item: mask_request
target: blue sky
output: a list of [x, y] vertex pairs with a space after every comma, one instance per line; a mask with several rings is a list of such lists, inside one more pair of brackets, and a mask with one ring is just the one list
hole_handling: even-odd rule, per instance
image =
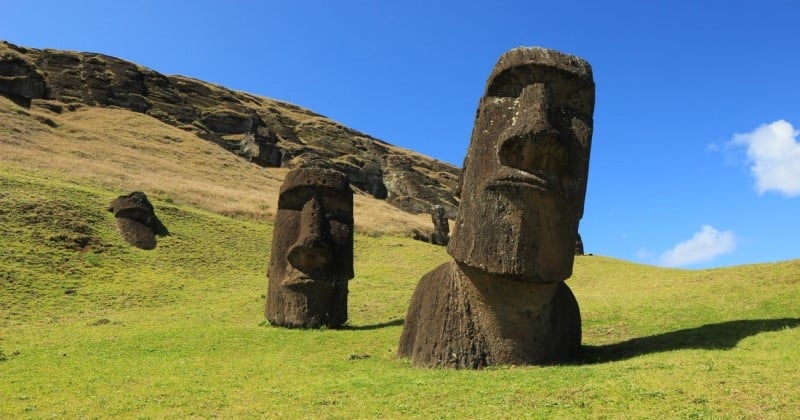
[[592, 64], [597, 92], [593, 145], [585, 215], [580, 228], [587, 252], [648, 264], [689, 268], [704, 268], [800, 258], [800, 135], [800, 3], [792, 1], [499, 1], [201, 1], [73, 2], [51, 1], [24, 2], [0, 0], [0, 38], [22, 46], [98, 52], [129, 60], [166, 74], [180, 74], [304, 106], [372, 136], [460, 166], [467, 149], [478, 101], [492, 67], [503, 52], [519, 45], [548, 47], [582, 57]]

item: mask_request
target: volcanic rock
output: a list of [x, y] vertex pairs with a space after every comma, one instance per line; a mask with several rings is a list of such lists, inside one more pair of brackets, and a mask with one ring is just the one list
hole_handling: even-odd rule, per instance
[[454, 218], [458, 202], [454, 194], [459, 174], [457, 167], [394, 146], [295, 105], [226, 88], [183, 76], [167, 76], [136, 64], [103, 54], [20, 47], [0, 40], [0, 93], [26, 106], [58, 107], [58, 103], [65, 104], [60, 109], [68, 111], [79, 104], [104, 107], [118, 107], [149, 115], [166, 123], [194, 133], [258, 165], [289, 168], [312, 167], [334, 169], [345, 174], [353, 187], [360, 192], [382, 199], [403, 210], [415, 213], [427, 213], [433, 205], [443, 205], [449, 218]]

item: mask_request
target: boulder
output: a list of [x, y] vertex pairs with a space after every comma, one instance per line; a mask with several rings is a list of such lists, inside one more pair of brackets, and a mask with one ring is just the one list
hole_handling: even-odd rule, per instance
[[9, 98], [19, 105], [26, 107], [30, 107], [31, 99], [38, 99], [43, 97], [45, 92], [45, 82], [44, 77], [39, 71], [35, 64], [18, 50], [8, 47], [9, 43], [0, 47], [0, 94]]

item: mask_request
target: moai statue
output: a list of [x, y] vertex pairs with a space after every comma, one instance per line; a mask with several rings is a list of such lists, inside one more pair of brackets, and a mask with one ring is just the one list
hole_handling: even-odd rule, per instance
[[584, 245], [580, 234], [578, 232], [577, 236], [575, 248], [575, 255], [578, 256], [583, 256], [584, 254]]
[[149, 250], [154, 249], [157, 243], [156, 236], [169, 236], [169, 231], [155, 215], [154, 208], [143, 192], [137, 191], [127, 195], [120, 196], [113, 200], [106, 209], [115, 216], [117, 225], [124, 239], [130, 244], [142, 249]]
[[580, 311], [576, 299], [564, 281], [571, 276], [578, 224], [583, 212], [587, 181], [594, 108], [594, 84], [590, 65], [580, 58], [541, 48], [516, 48], [504, 54], [493, 69], [480, 102], [461, 181], [461, 201], [448, 249], [453, 259], [423, 276], [413, 294], [398, 348], [398, 356], [411, 358], [413, 365], [461, 368], [479, 368], [492, 365], [520, 365], [556, 363], [574, 357], [580, 349], [581, 335]]
[[432, 221], [434, 225], [434, 230], [430, 238], [430, 243], [438, 245], [447, 245], [449, 241], [449, 222], [446, 216], [444, 207], [440, 205], [434, 205], [432, 208]]
[[294, 328], [340, 327], [347, 319], [348, 280], [353, 279], [353, 192], [345, 175], [334, 170], [314, 168], [294, 169], [288, 173], [281, 188], [273, 236], [266, 308], [266, 316], [272, 325]]

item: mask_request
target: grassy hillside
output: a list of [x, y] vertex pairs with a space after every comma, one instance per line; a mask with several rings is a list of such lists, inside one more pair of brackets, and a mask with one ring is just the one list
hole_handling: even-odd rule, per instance
[[[118, 195], [136, 190], [179, 204], [186, 204], [224, 215], [267, 221], [274, 219], [278, 189], [286, 173], [287, 169], [258, 167], [193, 134], [166, 124], [146, 115], [119, 109], [75, 105], [77, 109], [60, 113], [49, 111], [45, 101], [35, 101], [40, 105], [25, 110], [0, 95], [0, 164], [6, 167], [21, 168], [50, 176], [100, 186], [114, 191]], [[414, 229], [432, 229], [430, 215], [412, 215], [365, 194], [357, 194], [355, 198], [356, 229], [363, 233], [378, 234], [408, 234]], [[66, 107], [59, 103], [53, 103], [57, 107]]]
[[[117, 111], [85, 109], [72, 114], [50, 115], [0, 106], [0, 379], [0, 418], [84, 417], [165, 418], [203, 417], [442, 418], [487, 417], [667, 417], [792, 418], [800, 415], [800, 308], [800, 260], [700, 271], [661, 269], [598, 256], [578, 257], [570, 285], [580, 302], [584, 325], [584, 354], [578, 362], [567, 366], [493, 368], [481, 371], [419, 370], [394, 356], [408, 300], [419, 277], [448, 258], [443, 248], [405, 238], [402, 231], [414, 222], [398, 222], [393, 232], [362, 226], [355, 240], [355, 277], [350, 286], [350, 321], [344, 330], [299, 331], [270, 327], [262, 316], [272, 227], [269, 213], [277, 197], [265, 185], [279, 185], [280, 172], [240, 168], [235, 158], [195, 142], [177, 130], [167, 132], [182, 141], [158, 142], [161, 131], [133, 114], [113, 114], [115, 119], [133, 118], [139, 135], [114, 135], [129, 128], [120, 122], [106, 133], [87, 129]], [[112, 198], [134, 189], [147, 190], [159, 217], [172, 233], [150, 252], [131, 247], [123, 241], [105, 207]], [[362, 211], [383, 214], [381, 203], [360, 198]], [[192, 188], [184, 183], [186, 173], [194, 175]], [[208, 165], [194, 156], [205, 153]], [[74, 130], [75, 138], [61, 137]]]

